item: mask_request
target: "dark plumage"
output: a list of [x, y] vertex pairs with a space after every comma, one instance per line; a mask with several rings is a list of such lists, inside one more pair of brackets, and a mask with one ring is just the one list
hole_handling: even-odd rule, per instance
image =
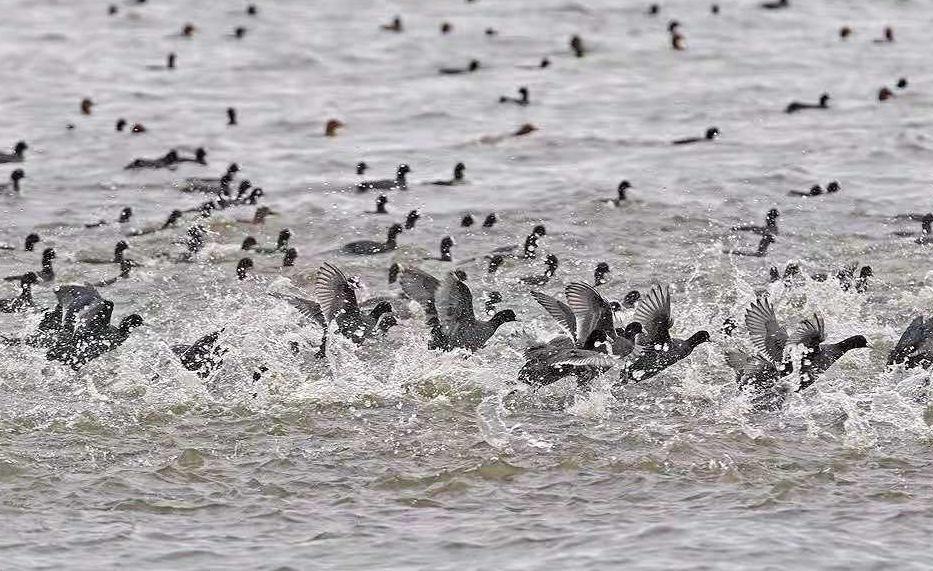
[[[55, 274], [52, 261], [57, 257], [54, 248], [47, 248], [43, 251], [42, 258], [42, 266], [41, 270], [35, 273], [41, 282], [47, 282], [55, 279]], [[4, 281], [22, 281], [24, 274], [5, 277]]]
[[755, 251], [733, 250], [724, 250], [725, 253], [742, 256], [755, 257], [763, 257], [767, 255], [767, 251], [770, 245], [776, 241], [775, 237], [771, 234], [766, 233], [762, 237]]
[[523, 86], [518, 89], [518, 93], [520, 94], [520, 98], [516, 98], [505, 96], [501, 96], [499, 100], [500, 103], [511, 103], [516, 104], [522, 106], [526, 106], [530, 104], [529, 93], [528, 88]]
[[777, 222], [780, 215], [779, 211], [776, 209], [770, 209], [766, 215], [765, 223], [763, 226], [751, 225], [733, 226], [731, 231], [746, 231], [762, 235], [770, 234], [776, 236], [779, 232]]
[[521, 282], [526, 284], [539, 286], [547, 284], [556, 272], [559, 262], [557, 256], [550, 254], [545, 258], [545, 271], [541, 274], [519, 278]]
[[185, 369], [196, 373], [199, 378], [207, 378], [223, 364], [223, 357], [229, 350], [218, 344], [220, 335], [224, 332], [224, 328], [207, 334], [190, 344], [180, 344], [172, 346], [172, 351], [179, 359]]
[[18, 141], [15, 146], [12, 153], [0, 153], [0, 164], [16, 162], [23, 162], [25, 158], [25, 152], [30, 147], [23, 141]]
[[465, 163], [460, 162], [455, 165], [453, 172], [453, 178], [449, 180], [441, 180], [433, 181], [431, 184], [435, 185], [446, 186], [460, 185], [466, 183], [464, 176], [465, 168]]
[[379, 334], [385, 334], [389, 328], [396, 324], [396, 319], [388, 302], [379, 302], [369, 314], [361, 312], [355, 293], [344, 273], [338, 268], [326, 262], [320, 269], [315, 279], [315, 293], [326, 323], [336, 322], [339, 333], [358, 344]]
[[22, 169], [16, 169], [10, 173], [10, 182], [8, 183], [0, 184], [0, 194], [18, 194], [21, 190], [20, 181], [27, 177]]
[[38, 283], [39, 279], [37, 275], [33, 272], [29, 272], [20, 277], [20, 283], [21, 291], [18, 297], [6, 299], [0, 299], [0, 312], [5, 313], [10, 313], [21, 312], [34, 307], [31, 289], [34, 284]]
[[399, 224], [393, 224], [388, 230], [386, 242], [368, 241], [368, 240], [353, 242], [344, 245], [341, 250], [343, 253], [359, 255], [370, 255], [388, 252], [397, 249], [396, 237], [402, 232], [402, 226]]
[[813, 109], [829, 109], [828, 103], [831, 97], [825, 93], [821, 95], [818, 104], [811, 104], [795, 101], [790, 103], [784, 111], [789, 114], [804, 110]]
[[410, 167], [406, 164], [402, 164], [398, 166], [395, 179], [387, 179], [364, 181], [357, 184], [356, 189], [359, 192], [365, 192], [371, 190], [407, 190], [407, 181], [406, 177], [411, 171]]
[[594, 284], [596, 287], [607, 284], [610, 280], [610, 268], [607, 262], [599, 262], [594, 271]]
[[891, 366], [902, 364], [907, 368], [921, 367], [928, 370], [933, 364], [933, 319], [926, 319], [922, 316], [918, 316], [909, 324], [888, 356], [887, 365]]
[[702, 142], [714, 141], [720, 134], [719, 128], [711, 127], [706, 132], [703, 138], [688, 138], [676, 140], [671, 143], [675, 145], [681, 145], [692, 144]]
[[[34, 251], [35, 244], [41, 241], [41, 239], [38, 234], [32, 233], [25, 238], [23, 250], [29, 252]], [[0, 250], [14, 250], [17, 248], [15, 246], [6, 244], [0, 244]]]

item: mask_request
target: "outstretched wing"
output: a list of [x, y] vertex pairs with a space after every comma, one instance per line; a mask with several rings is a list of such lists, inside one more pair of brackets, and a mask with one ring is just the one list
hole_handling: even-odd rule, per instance
[[475, 322], [472, 295], [467, 285], [458, 279], [454, 273], [449, 272], [435, 294], [435, 303], [438, 314], [438, 318], [445, 331], [449, 333], [456, 330], [461, 325]]
[[790, 340], [791, 343], [799, 343], [811, 350], [816, 350], [825, 339], [825, 328], [823, 318], [819, 315], [814, 313], [812, 317], [800, 322], [793, 336]]
[[656, 284], [647, 295], [642, 297], [634, 315], [634, 320], [642, 324], [644, 330], [643, 337], [650, 345], [662, 345], [670, 342], [670, 330], [674, 324], [671, 315], [671, 304], [670, 293], [668, 284], [663, 286]]
[[417, 268], [404, 267], [399, 276], [399, 283], [405, 295], [414, 300], [427, 310], [433, 310], [435, 295], [441, 284], [439, 280], [433, 276]]
[[575, 344], [579, 344], [577, 337], [577, 326], [576, 319], [572, 310], [568, 305], [553, 297], [537, 291], [530, 291], [532, 296], [564, 330], [570, 334]]
[[329, 263], [324, 263], [318, 272], [314, 283], [315, 293], [326, 321], [329, 322], [337, 317], [344, 316], [356, 320], [360, 319], [360, 312], [355, 293], [350, 285], [346, 276], [340, 269]]
[[779, 325], [772, 305], [766, 298], [759, 298], [746, 310], [745, 323], [754, 346], [769, 359], [775, 363], [782, 363], [784, 351], [788, 338], [785, 328]]
[[597, 290], [588, 284], [577, 282], [566, 285], [565, 292], [569, 307], [576, 316], [576, 339], [583, 343], [587, 341], [593, 332], [599, 330], [605, 332], [608, 338], [616, 337], [614, 325], [613, 313], [608, 303]]
[[321, 305], [316, 301], [299, 296], [273, 292], [268, 295], [285, 301], [298, 310], [302, 316], [313, 321], [322, 327], [326, 327], [326, 319]]

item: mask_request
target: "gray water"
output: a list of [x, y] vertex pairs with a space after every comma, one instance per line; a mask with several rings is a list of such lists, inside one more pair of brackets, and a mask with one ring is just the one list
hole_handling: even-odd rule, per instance
[[[931, 408], [927, 372], [883, 369], [887, 353], [909, 320], [933, 305], [929, 250], [890, 233], [917, 225], [890, 222], [896, 212], [926, 212], [930, 205], [931, 109], [929, 2], [794, 1], [794, 9], [767, 13], [751, 2], [722, 1], [719, 17], [704, 2], [671, 1], [652, 19], [641, 2], [543, 0], [275, 1], [251, 19], [240, 2], [153, 0], [108, 17], [105, 2], [5, 0], [0, 25], [0, 145], [28, 140], [26, 163], [0, 166], [0, 180], [17, 165], [27, 172], [21, 196], [0, 198], [0, 241], [17, 244], [33, 229], [58, 250], [58, 283], [93, 281], [116, 274], [115, 267], [78, 264], [83, 256], [107, 257], [126, 228], [83, 229], [83, 224], [134, 207], [134, 227], [162, 222], [170, 209], [194, 206], [205, 197], [180, 194], [173, 185], [187, 176], [217, 176], [233, 160], [280, 214], [260, 228], [239, 223], [254, 211], [244, 206], [213, 216], [208, 246], [192, 265], [158, 261], [155, 253], [178, 250], [185, 229], [130, 239], [131, 255], [146, 265], [105, 292], [119, 316], [139, 311], [147, 322], [124, 345], [77, 374], [45, 359], [42, 350], [13, 347], [0, 354], [0, 566], [4, 569], [543, 569], [923, 569], [932, 567]], [[519, 242], [538, 222], [548, 225], [542, 248], [562, 260], [549, 294], [576, 280], [589, 281], [598, 260], [611, 263], [610, 298], [661, 281], [673, 283], [676, 334], [708, 328], [714, 340], [651, 381], [619, 388], [612, 370], [582, 393], [570, 379], [537, 392], [512, 392], [526, 345], [560, 333], [516, 279], [543, 269], [543, 264], [510, 262], [497, 276], [486, 277], [481, 256], [494, 247]], [[391, 260], [414, 262], [438, 276], [446, 266], [421, 260], [449, 233], [467, 272], [475, 296], [497, 289], [519, 316], [476, 355], [429, 352], [419, 313], [362, 350], [335, 338], [326, 364], [312, 357], [321, 332], [268, 292], [307, 292], [319, 263], [331, 260], [366, 284], [361, 297], [397, 293], [384, 277]], [[861, 332], [872, 347], [846, 355], [822, 380], [775, 412], [756, 412], [737, 390], [722, 348], [750, 345], [742, 327], [729, 339], [718, 332], [724, 317], [742, 318], [757, 289], [767, 287], [783, 321], [821, 312], [831, 341]], [[842, 292], [832, 280], [791, 290], [767, 283], [767, 268], [794, 260], [817, 272], [860, 261], [875, 268], [869, 293]], [[411, 190], [390, 195], [392, 217], [364, 216], [375, 197], [347, 192], [360, 159], [381, 179], [402, 162], [412, 165]], [[256, 280], [234, 280], [239, 243], [249, 233], [268, 246], [282, 227], [292, 228], [299, 267], [281, 271], [278, 257], [256, 257]], [[206, 381], [181, 368], [169, 347], [224, 326], [225, 365]], [[394, 255], [353, 260], [333, 253], [346, 240], [384, 237], [385, 228], [415, 207], [424, 217]], [[725, 256], [723, 248], [754, 248], [756, 237], [729, 233], [732, 225], [759, 221], [771, 206], [782, 210], [780, 235], [765, 259]], [[123, 172], [130, 159], [201, 146], [209, 150], [209, 167], [184, 164], [177, 171]], [[0, 252], [2, 276], [37, 267], [39, 253]], [[786, 194], [834, 179], [843, 185], [838, 195], [805, 201]], [[36, 326], [39, 315], [2, 315], [0, 333], [17, 336]], [[789, 100], [813, 101], [830, 91], [832, 111], [783, 114]], [[455, 162], [465, 161], [470, 185], [448, 189], [421, 183], [449, 176]], [[670, 139], [702, 134], [712, 124], [723, 132], [717, 143], [671, 148]], [[461, 215], [494, 212], [501, 222], [489, 231], [459, 228]], [[618, 210], [600, 204], [623, 178], [632, 181], [631, 202]], [[671, 51], [665, 27], [671, 17], [680, 20], [687, 51]], [[529, 85], [532, 106], [502, 107], [497, 98]], [[465, 66], [472, 57], [483, 61], [476, 75], [440, 77], [439, 66]], [[904, 75], [911, 87], [881, 105], [875, 94]], [[145, 124], [146, 134], [114, 133], [117, 117]], [[575, 32], [592, 51], [578, 60], [565, 47]], [[378, 31], [395, 13], [404, 17], [405, 34]], [[178, 70], [149, 71], [171, 51], [178, 53]], [[335, 139], [322, 136], [330, 117], [347, 123]], [[895, 44], [874, 45], [885, 24], [895, 26]], [[540, 128], [529, 137], [504, 137], [525, 122]], [[240, 126], [226, 127], [225, 107], [239, 109]], [[36, 289], [43, 306], [55, 304], [51, 286]], [[78, 114], [83, 96], [98, 103], [90, 117]], [[191, 39], [176, 35], [189, 20], [198, 27]], [[237, 24], [249, 28], [241, 41], [228, 37]], [[525, 69], [545, 56], [553, 62], [549, 69]], [[855, 30], [847, 43], [836, 36], [843, 24]], [[444, 19], [455, 27], [448, 37], [438, 33]]]

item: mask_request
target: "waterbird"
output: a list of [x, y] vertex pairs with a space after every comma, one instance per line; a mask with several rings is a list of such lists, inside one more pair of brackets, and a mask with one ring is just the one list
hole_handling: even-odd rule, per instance
[[583, 44], [582, 38], [578, 35], [573, 35], [569, 42], [569, 47], [576, 57], [581, 58], [585, 55], [586, 51]]
[[297, 249], [293, 247], [290, 247], [285, 250], [282, 263], [282, 267], [293, 267], [298, 257], [298, 253]]
[[455, 166], [453, 172], [453, 178], [449, 180], [437, 180], [432, 182], [431, 185], [450, 186], [463, 184], [467, 181], [464, 178], [465, 164], [459, 161]]
[[461, 219], [460, 226], [465, 228], [473, 226], [475, 222], [475, 220], [472, 214], [465, 214]]
[[882, 38], [873, 40], [874, 44], [885, 44], [894, 42], [894, 34], [892, 26], [886, 26], [884, 29], [884, 34]]
[[82, 115], [92, 115], [92, 109], [96, 104], [89, 98], [83, 98], [80, 104], [80, 110]]
[[484, 220], [483, 225], [482, 223], [483, 228], [492, 228], [498, 220], [496, 213], [489, 213]]
[[129, 245], [125, 240], [120, 240], [115, 244], [113, 257], [108, 259], [94, 258], [81, 258], [77, 261], [84, 263], [93, 264], [120, 264], [124, 259], [124, 254], [127, 249], [129, 249]]
[[626, 191], [632, 187], [628, 180], [622, 180], [617, 187], [617, 196], [614, 198], [601, 199], [599, 202], [610, 205], [614, 207], [620, 207], [627, 200]]
[[466, 68], [457, 68], [445, 67], [438, 70], [440, 75], [455, 75], [460, 74], [471, 73], [476, 71], [480, 68], [480, 64], [479, 60], [474, 59], [471, 60]]
[[824, 93], [820, 96], [818, 104], [812, 104], [795, 101], [792, 102], [786, 107], [785, 112], [789, 114], [804, 110], [813, 109], [829, 109], [828, 103], [831, 97], [826, 93]]
[[[121, 224], [129, 222], [132, 217], [133, 212], [131, 207], [124, 207], [121, 211], [116, 223], [121, 223]], [[102, 219], [96, 222], [84, 224], [84, 227], [89, 229], [94, 228], [100, 227], [110, 224], [107, 220]]]
[[32, 296], [31, 287], [38, 282], [40, 278], [33, 272], [28, 272], [20, 277], [20, 284], [21, 292], [16, 298], [0, 299], [0, 312], [5, 313], [11, 313], [22, 312], [35, 306]]
[[154, 159], [138, 158], [133, 161], [123, 168], [126, 170], [151, 169], [158, 169], [172, 167], [179, 161], [177, 151], [173, 149], [161, 157]]
[[545, 269], [543, 273], [537, 275], [521, 277], [520, 282], [531, 285], [540, 286], [547, 284], [556, 272], [559, 262], [557, 256], [553, 254], [549, 254], [545, 259]]
[[193, 35], [196, 30], [195, 26], [189, 22], [184, 25], [180, 33], [181, 36], [185, 37], [189, 37], [193, 36]]
[[[24, 243], [23, 250], [29, 252], [34, 251], [35, 244], [40, 242], [41, 240], [40, 236], [35, 233], [31, 233], [26, 236]], [[17, 247], [7, 244], [0, 244], [0, 250], [15, 250]]]
[[235, 126], [238, 124], [237, 117], [237, 110], [233, 107], [228, 107], [226, 111], [227, 117], [227, 126]]
[[388, 198], [385, 194], [377, 196], [376, 203], [375, 211], [366, 211], [365, 214], [388, 214], [386, 207], [388, 202]]
[[340, 333], [358, 345], [379, 334], [384, 334], [397, 323], [390, 303], [385, 301], [378, 303], [368, 314], [361, 311], [354, 290], [343, 271], [329, 263], [323, 263], [314, 280], [314, 290], [326, 323], [335, 322]]
[[840, 39], [844, 41], [848, 39], [848, 38], [852, 33], [852, 29], [848, 26], [843, 26], [839, 31], [839, 35]]
[[620, 379], [623, 383], [631, 381], [638, 382], [649, 379], [674, 364], [689, 356], [697, 346], [710, 340], [710, 334], [705, 330], [698, 331], [685, 340], [678, 339], [671, 336], [670, 331], [673, 325], [671, 309], [671, 300], [669, 286], [654, 285], [647, 295], [641, 298], [635, 312], [634, 320], [642, 324], [643, 332], [636, 339], [640, 352], [634, 360], [623, 368]]
[[544, 225], [536, 225], [531, 232], [526, 238], [523, 248], [523, 252], [522, 257], [525, 259], [534, 259], [536, 256], [536, 252], [538, 248], [538, 242], [540, 238], [546, 236], [546, 229]]
[[420, 213], [417, 209], [411, 211], [406, 215], [406, 219], [404, 225], [404, 230], [411, 230], [415, 228], [417, 222], [421, 217]]
[[904, 89], [908, 87], [908, 82], [907, 78], [903, 77], [901, 78], [900, 78], [896, 84], [897, 89]]
[[10, 182], [8, 183], [0, 184], [0, 194], [19, 194], [21, 190], [20, 181], [26, 177], [25, 172], [21, 169], [16, 169], [10, 173]]
[[28, 145], [23, 141], [18, 141], [14, 147], [12, 153], [4, 153], [0, 152], [0, 164], [16, 162], [23, 162], [25, 159], [25, 151], [29, 149]]
[[254, 267], [254, 264], [250, 258], [241, 258], [236, 267], [236, 275], [238, 280], [242, 281], [248, 278], [250, 270]]
[[220, 338], [226, 328], [222, 328], [205, 335], [190, 344], [178, 344], [171, 347], [172, 352], [176, 355], [184, 368], [195, 373], [199, 378], [207, 378], [223, 364], [223, 357], [229, 351], [218, 343]]
[[326, 137], [335, 137], [338, 129], [346, 125], [337, 119], [329, 119], [325, 125], [325, 133], [324, 133]]
[[777, 0], [773, 1], [767, 2], [760, 4], [760, 8], [774, 10], [779, 9], [790, 8], [789, 0]]
[[610, 268], [608, 263], [604, 261], [600, 261], [597, 265], [594, 271], [594, 285], [597, 287], [607, 284], [610, 280]]
[[762, 237], [755, 251], [735, 250], [724, 250], [724, 253], [735, 255], [753, 257], [763, 257], [767, 255], [767, 251], [770, 245], [776, 241], [774, 235], [765, 233]]
[[368, 168], [368, 164], [365, 162], [358, 162], [356, 168], [356, 174], [359, 175], [363, 175]]
[[674, 33], [670, 35], [671, 43], [671, 48], [675, 51], [684, 51], [685, 47], [683, 46], [684, 36], [679, 33]]
[[529, 91], [527, 87], [523, 86], [518, 88], [519, 98], [514, 98], [506, 96], [502, 96], [498, 99], [500, 103], [513, 103], [522, 106], [526, 106], [530, 104]]
[[429, 259], [447, 262], [453, 261], [451, 252], [452, 248], [456, 244], [451, 236], [446, 236], [441, 239], [439, 248], [440, 252], [439, 258], [427, 258]]
[[403, 31], [403, 27], [401, 19], [399, 16], [395, 16], [390, 24], [386, 24], [379, 26], [382, 30], [394, 32], [399, 33]]
[[[41, 270], [35, 273], [41, 282], [48, 282], [55, 279], [55, 274], [53, 266], [53, 261], [57, 256], [54, 248], [47, 248], [42, 252], [41, 265]], [[22, 275], [15, 275], [2, 278], [6, 281], [22, 281]]]
[[440, 30], [442, 34], [448, 34], [452, 31], [453, 27], [450, 23], [445, 21], [444, 23], [443, 21], [440, 27]]
[[765, 223], [763, 226], [753, 225], [746, 225], [734, 226], [730, 229], [733, 231], [746, 231], [761, 235], [769, 234], [776, 235], [779, 233], [777, 222], [780, 215], [779, 211], [776, 209], [770, 209], [767, 213], [765, 219]]
[[171, 70], [175, 69], [177, 57], [175, 53], [169, 53], [166, 59], [166, 63], [163, 65], [148, 65], [146, 69], [155, 70]]
[[385, 179], [366, 181], [357, 184], [356, 189], [359, 192], [365, 192], [369, 190], [407, 190], [407, 184], [406, 175], [412, 171], [407, 164], [400, 164], [397, 169], [395, 179]]
[[704, 137], [698, 138], [686, 138], [673, 141], [672, 144], [677, 145], [681, 145], [692, 144], [702, 142], [714, 141], [720, 134], [719, 128], [711, 127], [706, 130]]
[[206, 150], [202, 147], [198, 147], [195, 151], [194, 157], [186, 157], [176, 156], [175, 163], [181, 163], [190, 162], [205, 165], [207, 164], [206, 160], [207, 154]]
[[890, 352], [887, 361], [888, 367], [903, 364], [907, 369], [918, 367], [929, 370], [933, 362], [933, 319], [916, 316], [902, 334], [894, 348]]
[[501, 265], [505, 262], [505, 258], [500, 254], [495, 254], [488, 257], [489, 261], [487, 269], [487, 273], [492, 274], [496, 273]]
[[895, 97], [895, 95], [892, 90], [885, 86], [880, 89], [878, 93], [878, 100], [882, 102]]
[[121, 280], [125, 280], [130, 277], [132, 268], [137, 266], [138, 264], [132, 260], [128, 259], [123, 259], [120, 263], [120, 271], [118, 275], [101, 281], [94, 284], [95, 287], [106, 287], [114, 284]]
[[134, 229], [130, 231], [129, 236], [137, 236], [146, 235], [176, 227], [178, 222], [183, 217], [183, 211], [175, 209], [171, 212], [164, 223], [158, 226], [151, 226], [140, 229]]
[[386, 242], [382, 242], [366, 240], [352, 242], [344, 245], [341, 250], [344, 254], [369, 255], [384, 253], [397, 249], [396, 237], [403, 231], [401, 224], [394, 224], [388, 229]]

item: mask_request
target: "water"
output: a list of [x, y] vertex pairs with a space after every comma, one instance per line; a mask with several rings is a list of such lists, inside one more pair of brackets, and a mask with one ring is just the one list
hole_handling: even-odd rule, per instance
[[[258, 18], [247, 18], [240, 3], [151, 0], [108, 19], [104, 3], [7, 0], [0, 24], [0, 131], [3, 144], [30, 143], [22, 197], [0, 199], [0, 240], [18, 244], [33, 229], [58, 250], [59, 283], [115, 276], [116, 267], [79, 264], [78, 257], [109, 255], [122, 230], [82, 226], [132, 205], [138, 226], [163, 221], [169, 210], [199, 203], [172, 188], [184, 176], [216, 176], [234, 159], [280, 214], [261, 229], [235, 222], [253, 209], [235, 208], [213, 218], [207, 250], [194, 265], [159, 262], [154, 256], [184, 237], [184, 230], [130, 239], [132, 257], [146, 263], [128, 280], [105, 290], [119, 316], [139, 311], [147, 322], [125, 345], [76, 375], [29, 348], [9, 348], [0, 359], [0, 557], [4, 568], [290, 569], [541, 569], [930, 568], [930, 379], [923, 372], [883, 371], [884, 359], [906, 323], [933, 303], [928, 250], [894, 236], [890, 214], [929, 210], [930, 109], [928, 6], [920, 1], [795, 3], [793, 10], [766, 14], [749, 2], [722, 2], [718, 18], [702, 2], [667, 2], [652, 20], [641, 3], [566, 0], [393, 3], [283, 0], [261, 5]], [[322, 261], [332, 260], [365, 283], [364, 297], [392, 292], [384, 278], [390, 259], [419, 261], [450, 233], [460, 260], [521, 240], [537, 222], [549, 228], [541, 246], [562, 260], [550, 294], [574, 280], [590, 280], [596, 261], [608, 260], [614, 273], [606, 294], [617, 298], [656, 279], [673, 282], [676, 334], [709, 328], [714, 338], [687, 360], [643, 385], [612, 389], [613, 370], [583, 394], [569, 380], [539, 392], [511, 394], [524, 346], [559, 332], [515, 280], [544, 267], [511, 263], [497, 277], [484, 277], [482, 261], [465, 264], [475, 294], [499, 289], [521, 320], [503, 327], [490, 347], [473, 356], [427, 352], [419, 314], [362, 352], [336, 339], [325, 366], [312, 358], [320, 334], [267, 292], [301, 291]], [[875, 268], [869, 294], [844, 293], [832, 283], [770, 289], [781, 319], [791, 321], [815, 310], [825, 314], [830, 340], [862, 332], [872, 347], [846, 355], [817, 385], [772, 414], [755, 412], [737, 391], [721, 350], [738, 342], [717, 333], [724, 317], [740, 318], [772, 266], [792, 260], [815, 272], [858, 260]], [[412, 166], [412, 191], [390, 195], [393, 222], [416, 207], [425, 215], [394, 258], [347, 259], [332, 252], [349, 239], [383, 237], [388, 218], [360, 215], [376, 198], [345, 192], [361, 159], [378, 179], [404, 161]], [[249, 232], [268, 246], [282, 227], [291, 227], [301, 257], [294, 271], [280, 271], [278, 258], [255, 257], [258, 280], [242, 284], [233, 279], [238, 245]], [[205, 381], [180, 367], [169, 348], [221, 327], [228, 352], [224, 367]], [[769, 207], [781, 208], [781, 233], [766, 259], [726, 257], [723, 248], [754, 248], [754, 237], [729, 235], [729, 226], [759, 220]], [[211, 166], [139, 173], [120, 170], [132, 158], [206, 146]], [[791, 99], [815, 101], [824, 90], [832, 94], [832, 112], [780, 113]], [[785, 194], [836, 179], [844, 191], [826, 199], [799, 200]], [[700, 134], [713, 124], [724, 134], [715, 144], [672, 149], [667, 140]], [[0, 253], [3, 276], [37, 266], [38, 253]], [[597, 204], [623, 179], [632, 180], [631, 203], [616, 211]], [[455, 162], [465, 161], [470, 185], [451, 190], [419, 183], [448, 177]], [[460, 229], [460, 216], [496, 212], [501, 222], [490, 231]], [[16, 335], [35, 326], [38, 316], [4, 315], [0, 331]], [[670, 51], [665, 28], [669, 18], [680, 20], [688, 51]], [[439, 77], [436, 67], [466, 65], [474, 57], [484, 66], [475, 76]], [[509, 109], [495, 100], [529, 85], [533, 105]], [[911, 87], [883, 105], [874, 96], [903, 75]], [[593, 52], [581, 60], [568, 56], [566, 42], [578, 32]], [[530, 121], [540, 132], [489, 144], [482, 137], [507, 134]], [[112, 131], [118, 116], [149, 128], [142, 136]], [[172, 50], [179, 55], [174, 72], [147, 70]], [[377, 31], [398, 12], [405, 21], [404, 35]], [[872, 45], [886, 24], [895, 26], [896, 44]], [[322, 137], [330, 117], [347, 123], [336, 139]], [[83, 96], [98, 103], [91, 117], [77, 113]], [[226, 106], [239, 109], [240, 126], [225, 126]], [[192, 39], [175, 36], [189, 20], [199, 28]], [[249, 28], [242, 42], [227, 37], [238, 24]], [[553, 62], [548, 70], [524, 69], [545, 56]], [[855, 30], [847, 43], [835, 35], [844, 24]], [[45, 306], [54, 299], [48, 286], [36, 292]], [[443, 19], [455, 25], [451, 36], [439, 35]], [[425, 261], [423, 268], [439, 275], [444, 265]]]

